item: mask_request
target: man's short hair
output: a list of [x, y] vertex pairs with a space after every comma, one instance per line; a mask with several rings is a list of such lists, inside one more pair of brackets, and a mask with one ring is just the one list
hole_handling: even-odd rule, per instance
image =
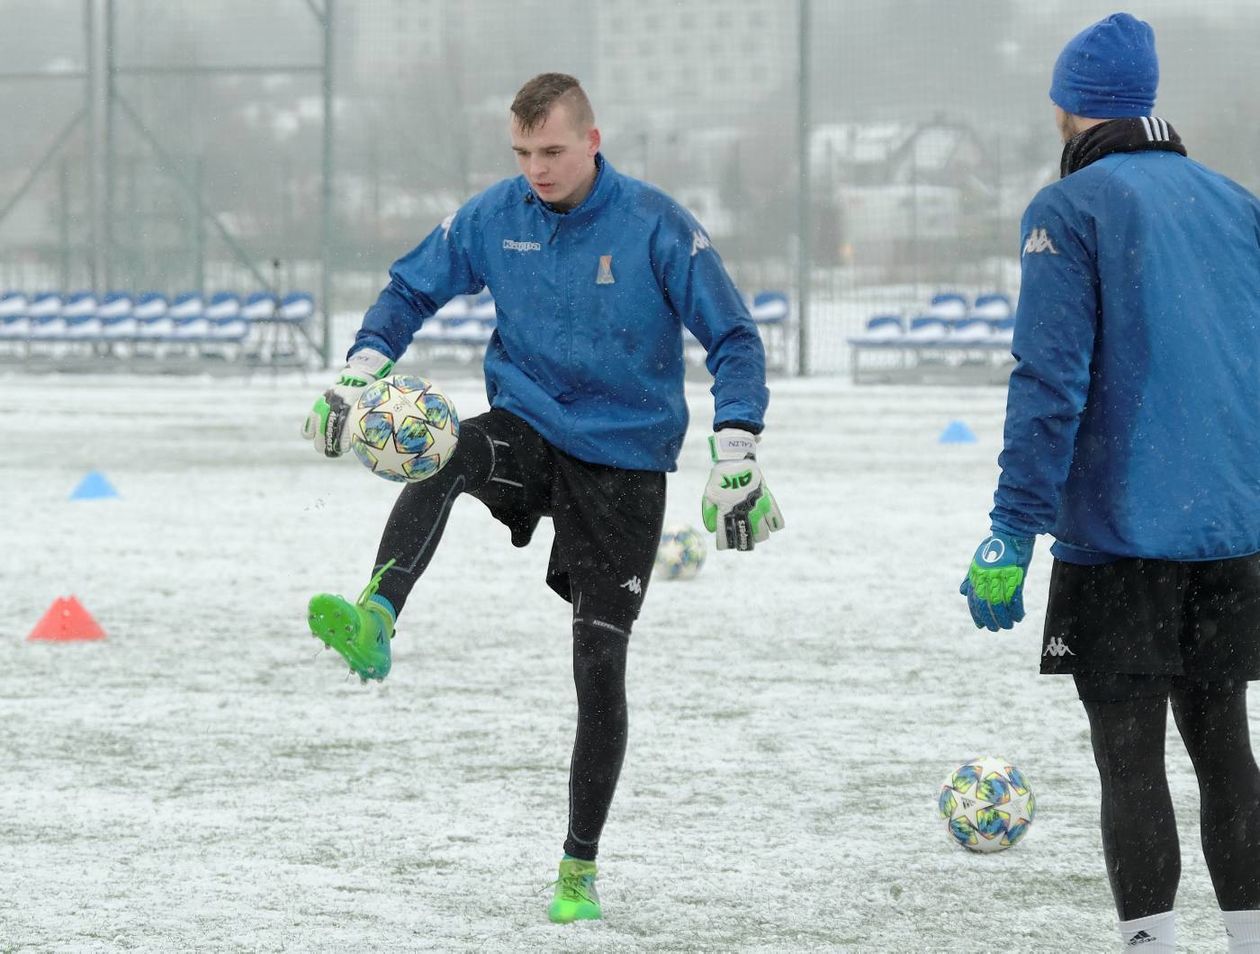
[[521, 130], [528, 134], [544, 123], [552, 108], [558, 103], [563, 103], [567, 106], [574, 124], [581, 132], [594, 125], [594, 114], [589, 100], [576, 77], [560, 73], [544, 73], [536, 76], [522, 86], [511, 105], [511, 110]]

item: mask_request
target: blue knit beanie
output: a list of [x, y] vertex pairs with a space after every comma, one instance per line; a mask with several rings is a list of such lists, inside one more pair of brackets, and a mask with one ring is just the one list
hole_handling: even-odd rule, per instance
[[1159, 73], [1153, 30], [1149, 24], [1126, 13], [1115, 13], [1085, 29], [1067, 43], [1055, 64], [1050, 91], [1050, 99], [1068, 113], [1088, 118], [1104, 119], [1150, 115], [1154, 105]]

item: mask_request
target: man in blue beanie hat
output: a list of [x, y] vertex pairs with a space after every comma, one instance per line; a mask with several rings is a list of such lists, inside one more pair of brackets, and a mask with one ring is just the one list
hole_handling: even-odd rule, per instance
[[1037, 533], [1055, 537], [1040, 671], [1072, 675], [1086, 711], [1101, 781], [1103, 853], [1119, 916], [1123, 950], [1174, 951], [1174, 901], [1180, 874], [1179, 844], [1163, 759], [1169, 702], [1200, 785], [1202, 846], [1233, 952], [1260, 952], [1260, 773], [1248, 739], [1247, 682], [1260, 678], [1260, 202], [1239, 185], [1189, 159], [1177, 131], [1152, 113], [1160, 74], [1151, 26], [1121, 12], [1092, 25], [1068, 42], [1055, 65], [1050, 95], [1064, 143], [1060, 180], [1040, 191], [1022, 222], [1022, 273], [1000, 474], [989, 535], [976, 550], [961, 588], [977, 627], [1006, 630], [1023, 618], [1023, 587]]
[[1056, 62], [1053, 72], [1050, 99], [1066, 113], [1084, 117], [1117, 118], [1149, 116], [1154, 106], [1160, 72], [1151, 25], [1120, 12], [1092, 25], [1069, 41]]

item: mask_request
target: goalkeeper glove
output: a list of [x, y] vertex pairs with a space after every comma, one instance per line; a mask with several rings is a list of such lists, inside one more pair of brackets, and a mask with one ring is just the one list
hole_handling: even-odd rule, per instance
[[766, 486], [756, 459], [757, 438], [746, 430], [724, 427], [708, 439], [714, 465], [703, 495], [702, 516], [706, 530], [716, 533], [718, 549], [752, 550], [755, 544], [766, 540], [771, 532], [783, 529], [783, 516]]
[[339, 457], [349, 450], [349, 432], [346, 426], [349, 415], [359, 396], [370, 383], [388, 375], [393, 366], [393, 361], [375, 350], [365, 348], [350, 355], [336, 382], [318, 398], [302, 426], [302, 436], [313, 442], [316, 451], [328, 457]]
[[1018, 536], [995, 528], [976, 550], [967, 574], [960, 587], [960, 593], [967, 597], [969, 609], [976, 627], [996, 632], [1000, 629], [1009, 629], [1024, 618], [1023, 587], [1033, 552], [1035, 538]]

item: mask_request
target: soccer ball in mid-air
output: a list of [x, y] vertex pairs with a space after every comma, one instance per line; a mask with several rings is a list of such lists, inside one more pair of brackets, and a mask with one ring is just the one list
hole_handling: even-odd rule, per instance
[[984, 853], [1001, 851], [1019, 842], [1027, 832], [1035, 816], [1035, 798], [1028, 780], [1016, 767], [1001, 757], [985, 756], [968, 760], [951, 772], [942, 785], [938, 797], [939, 815], [946, 823], [950, 840], [970, 850]]
[[448, 462], [456, 447], [459, 433], [459, 423], [453, 404], [438, 388], [422, 377], [399, 374], [387, 377], [370, 384], [360, 395], [346, 424], [350, 429], [350, 447], [360, 461], [374, 473], [389, 480], [401, 482], [417, 482], [432, 476]]
[[706, 550], [703, 536], [691, 526], [677, 525], [664, 528], [654, 563], [654, 577], [667, 580], [690, 580], [697, 575], [705, 559]]

